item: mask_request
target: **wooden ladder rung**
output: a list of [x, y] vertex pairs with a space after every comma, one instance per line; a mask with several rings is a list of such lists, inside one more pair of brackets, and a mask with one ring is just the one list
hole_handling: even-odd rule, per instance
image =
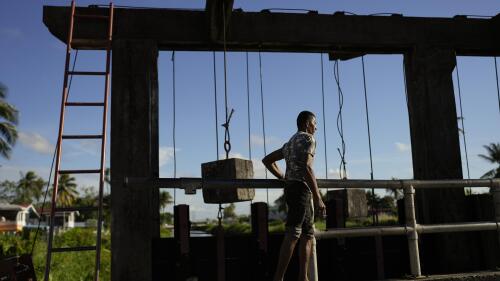
[[63, 134], [62, 139], [102, 139], [103, 137], [103, 135], [64, 135]]
[[90, 169], [88, 170], [59, 170], [58, 174], [84, 174], [95, 173], [99, 173], [102, 171], [97, 169], [95, 170]]
[[104, 106], [104, 103], [100, 102], [66, 102], [65, 105], [68, 106]]
[[52, 248], [51, 251], [54, 252], [70, 252], [89, 251], [94, 251], [96, 250], [96, 246], [82, 246], [78, 247], [70, 247]]

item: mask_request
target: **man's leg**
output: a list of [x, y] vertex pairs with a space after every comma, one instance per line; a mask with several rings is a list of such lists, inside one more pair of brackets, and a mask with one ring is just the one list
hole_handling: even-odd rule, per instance
[[311, 250], [313, 237], [306, 235], [302, 235], [300, 239], [299, 252], [299, 276], [298, 280], [301, 281], [308, 281], [308, 277], [307, 271], [309, 266], [309, 262], [311, 254]]
[[286, 231], [284, 239], [281, 246], [279, 259], [275, 275], [273, 280], [276, 281], [282, 281], [284, 277], [286, 271], [290, 260], [292, 256], [294, 249], [298, 239], [290, 233]]

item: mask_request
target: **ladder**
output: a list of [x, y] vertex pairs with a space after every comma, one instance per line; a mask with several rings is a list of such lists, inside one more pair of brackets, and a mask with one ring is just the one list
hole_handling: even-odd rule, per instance
[[[44, 280], [48, 281], [51, 267], [52, 253], [58, 253], [84, 251], [95, 251], [95, 261], [94, 280], [99, 281], [101, 253], [101, 239], [103, 215], [103, 200], [104, 174], [108, 100], [110, 79], [110, 60], [113, 25], [113, 17], [114, 7], [112, 3], [109, 4], [109, 15], [79, 14], [75, 13], [75, 0], [72, 0], [69, 21], [69, 27], [67, 40], [65, 66], [60, 114], [60, 118], [58, 136], [56, 150], [56, 155], [54, 179], [54, 186], [51, 199], [50, 220], [46, 261], [44, 276]], [[53, 247], [55, 212], [80, 211], [84, 210], [97, 211], [98, 215], [96, 241], [96, 245], [88, 245], [76, 247], [67, 247], [59, 248]], [[85, 207], [56, 207], [58, 195], [59, 176], [64, 174], [99, 174], [99, 192], [97, 206]], [[92, 170], [64, 170], [60, 169], [63, 140], [77, 140], [80, 139], [92, 139], [101, 140], [100, 168]], [[102, 133], [99, 135], [64, 135], [64, 124], [66, 107], [83, 107], [102, 107], [103, 111], [102, 124]], [[78, 75], [103, 76], [105, 80], [104, 98], [102, 102], [68, 102], [69, 88], [69, 77]], [[72, 49], [82, 49], [86, 47], [98, 48], [106, 50], [106, 67], [105, 71], [70, 71], [69, 68]], [[75, 21], [88, 19], [108, 21], [107, 37], [97, 41], [93, 40], [92, 42], [85, 40], [74, 39], [73, 36]]]

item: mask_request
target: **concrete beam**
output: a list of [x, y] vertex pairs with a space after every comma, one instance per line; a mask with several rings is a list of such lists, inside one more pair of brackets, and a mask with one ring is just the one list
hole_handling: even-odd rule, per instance
[[[327, 52], [336, 51], [360, 53], [404, 53], [413, 46], [420, 44], [456, 50], [458, 55], [500, 55], [500, 20], [498, 16], [492, 19], [471, 19], [462, 17], [448, 18], [425, 18], [394, 16], [357, 16], [338, 14], [304, 14], [261, 12], [244, 12], [240, 10], [234, 10], [231, 15], [231, 19], [227, 34], [227, 48], [231, 51], [259, 50], [277, 52]], [[160, 50], [222, 50], [222, 43], [219, 38], [214, 42], [207, 26], [208, 14], [204, 11], [193, 11], [165, 9], [123, 9], [117, 8], [115, 12], [113, 39], [123, 39], [152, 40], [156, 42]], [[43, 21], [53, 35], [64, 42], [68, 28], [68, 19], [69, 7], [44, 6]], [[87, 19], [75, 25], [75, 38], [94, 40], [104, 37], [106, 23]], [[90, 8], [78, 7], [77, 13], [107, 14], [107, 8]]]

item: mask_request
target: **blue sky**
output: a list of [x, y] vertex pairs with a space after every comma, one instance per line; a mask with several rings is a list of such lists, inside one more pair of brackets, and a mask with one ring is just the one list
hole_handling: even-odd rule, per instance
[[[10, 160], [0, 159], [0, 179], [18, 180], [19, 172], [33, 170], [47, 179], [57, 132], [63, 73], [65, 46], [50, 34], [42, 22], [42, 5], [69, 5], [69, 1], [1, 1], [0, 9], [0, 81], [9, 87], [9, 101], [20, 110], [20, 137]], [[280, 147], [295, 130], [295, 116], [305, 108], [318, 114], [317, 153], [315, 167], [318, 178], [325, 178], [325, 166], [321, 96], [320, 54], [262, 53], [262, 64], [267, 152]], [[412, 178], [411, 150], [405, 97], [401, 55], [367, 55], [365, 59], [374, 165], [375, 179]], [[177, 131], [177, 176], [200, 176], [200, 163], [216, 160], [212, 53], [200, 52], [176, 52]], [[458, 57], [471, 178], [477, 178], [493, 167], [476, 156], [484, 151], [481, 145], [500, 141], [500, 117], [497, 100], [493, 57]], [[359, 14], [369, 14], [389, 12], [412, 16], [450, 17], [459, 14], [492, 16], [500, 12], [500, 1], [430, 1], [269, 1], [235, 1], [234, 7], [249, 11], [257, 11], [267, 8], [304, 8], [326, 13], [343, 10]], [[370, 171], [360, 58], [340, 63], [340, 76], [344, 99], [343, 114], [348, 178], [369, 178]], [[236, 110], [231, 123], [232, 154], [249, 158], [248, 143], [245, 53], [229, 53], [228, 58], [228, 85], [229, 105]], [[159, 56], [161, 177], [173, 176], [172, 141], [172, 52], [164, 51]], [[338, 111], [338, 97], [333, 75], [333, 64], [324, 56], [324, 70], [328, 172], [329, 178], [338, 178], [339, 157], [337, 152], [340, 142], [335, 122]], [[256, 177], [264, 177], [264, 172], [259, 160], [263, 155], [258, 53], [249, 53], [252, 158], [256, 160], [254, 166]], [[95, 168], [98, 164], [98, 142], [90, 141], [64, 143], [63, 168]], [[67, 113], [66, 133], [97, 133], [100, 128], [100, 111], [95, 109], [72, 109]], [[102, 94], [102, 78], [77, 78], [73, 82], [70, 100], [97, 100]], [[215, 206], [208, 206], [202, 203], [201, 195], [185, 196], [177, 192], [176, 202], [191, 204], [193, 220], [215, 216]], [[181, 8], [204, 8], [204, 1], [114, 1], [118, 5]], [[100, 70], [104, 68], [104, 53], [87, 51], [79, 53], [76, 70]], [[222, 53], [217, 53], [218, 111], [220, 124], [223, 118], [223, 70]], [[86, 176], [77, 178], [80, 186], [97, 186], [97, 177]], [[248, 213], [249, 203], [238, 203], [237, 213]], [[266, 191], [258, 190], [256, 201], [266, 201]], [[98, 3], [106, 5], [106, 1], [77, 1], [80, 6]], [[220, 127], [219, 150], [222, 157], [223, 132]], [[270, 192], [270, 201], [274, 200], [279, 192]]]

